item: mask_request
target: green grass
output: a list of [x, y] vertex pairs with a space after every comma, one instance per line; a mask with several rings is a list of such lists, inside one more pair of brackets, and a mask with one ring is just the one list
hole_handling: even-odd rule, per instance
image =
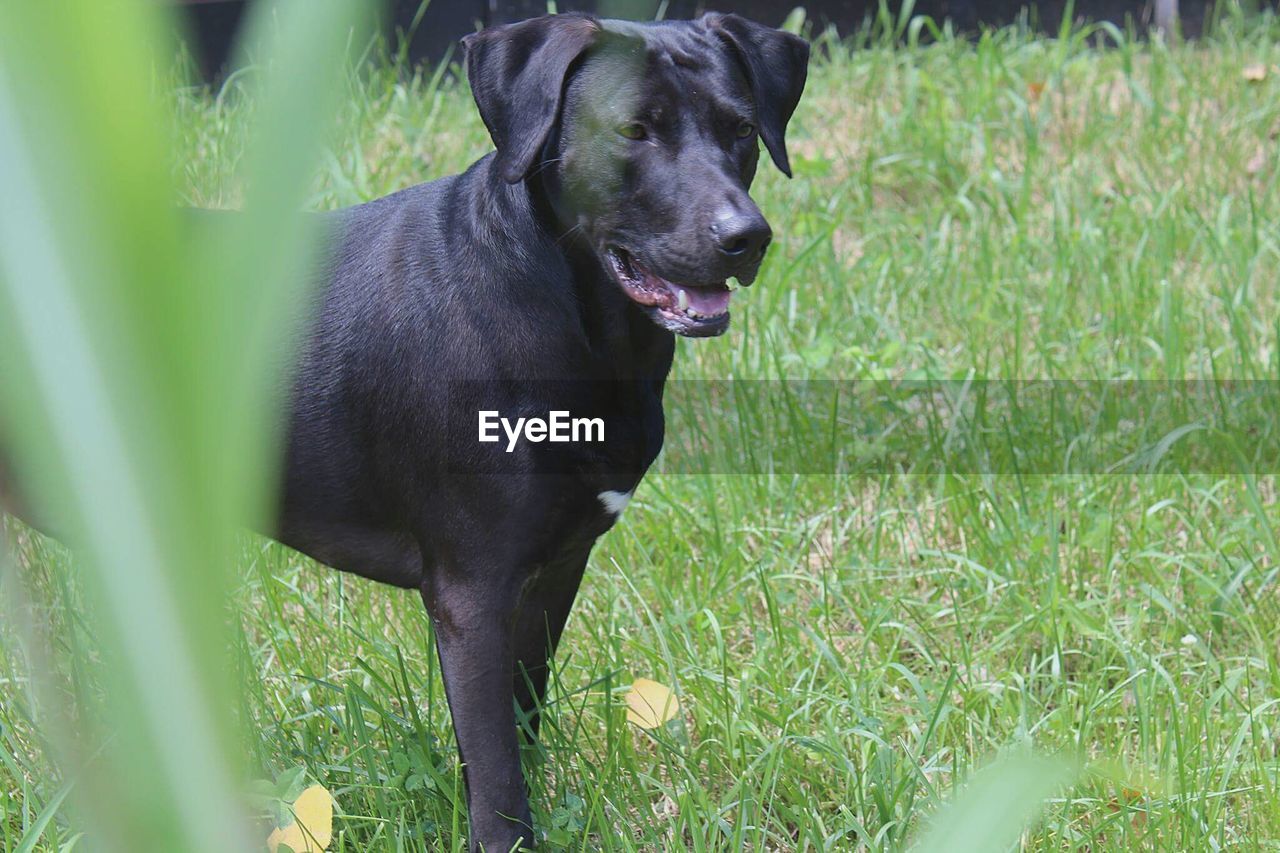
[[[536, 819], [557, 848], [711, 850], [900, 849], [918, 835], [953, 790], [993, 756], [1032, 747], [1083, 767], [1019, 841], [1024, 849], [1274, 849], [1280, 845], [1280, 650], [1277, 635], [1280, 506], [1274, 477], [1188, 475], [755, 477], [661, 474], [645, 481], [623, 522], [598, 545], [558, 660], [543, 748], [529, 757]], [[778, 234], [777, 246], [723, 339], [679, 342], [676, 377], [1278, 378], [1280, 27], [1267, 20], [1226, 23], [1212, 39], [1188, 46], [1037, 39], [1006, 30], [980, 40], [895, 48], [874, 40], [816, 62], [789, 139], [797, 178], [789, 182], [762, 164], [756, 195]], [[299, 765], [334, 792], [341, 810], [333, 850], [463, 850], [461, 783], [426, 619], [419, 597], [336, 574], [263, 539], [245, 541], [233, 614], [239, 643], [226, 654], [242, 693], [248, 765], [268, 779]], [[346, 206], [461, 169], [490, 147], [464, 86], [380, 73], [351, 83], [341, 130], [315, 186], [314, 207]], [[0, 681], [0, 848], [11, 850], [64, 784], [48, 761], [30, 666], [53, 669], [62, 700], [100, 701], [93, 636], [60, 547], [17, 530], [19, 559], [54, 660], [26, 660], [6, 627]], [[181, 92], [176, 168], [190, 204], [236, 206], [234, 176], [252, 110], [233, 83], [224, 93]], [[641, 675], [672, 685], [682, 700], [681, 720], [654, 736], [625, 724], [620, 691]], [[72, 815], [59, 810], [36, 849], [56, 850], [78, 838]], [[1261, 62], [1266, 79], [1248, 83], [1242, 69]]]

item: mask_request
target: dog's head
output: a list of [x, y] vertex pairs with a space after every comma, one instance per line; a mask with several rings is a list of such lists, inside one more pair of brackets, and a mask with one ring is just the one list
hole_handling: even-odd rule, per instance
[[479, 110], [496, 146], [498, 166], [507, 182], [536, 181], [564, 228], [579, 231], [621, 290], [661, 326], [684, 336], [720, 335], [729, 325], [730, 277], [750, 285], [770, 242], [772, 230], [749, 195], [762, 140], [778, 169], [790, 176], [784, 133], [805, 84], [809, 50], [804, 39], [730, 15], [709, 14], [696, 21], [639, 24], [573, 15], [550, 16], [487, 30], [466, 38], [468, 75]]

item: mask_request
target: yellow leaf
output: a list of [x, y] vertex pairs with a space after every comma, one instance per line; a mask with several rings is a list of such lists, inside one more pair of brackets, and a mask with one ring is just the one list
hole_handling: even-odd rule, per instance
[[1266, 78], [1268, 70], [1264, 64], [1258, 63], [1245, 66], [1242, 73], [1243, 78], [1247, 81], [1252, 82], [1259, 82]]
[[291, 807], [296, 820], [290, 826], [274, 829], [267, 841], [270, 852], [275, 853], [282, 844], [286, 845], [296, 853], [321, 853], [327, 849], [332, 837], [333, 801], [331, 795], [322, 785], [312, 785], [302, 792]]
[[666, 686], [648, 679], [641, 678], [634, 681], [626, 697], [628, 721], [644, 729], [655, 729], [674, 718], [679, 712], [679, 703], [677, 697]]

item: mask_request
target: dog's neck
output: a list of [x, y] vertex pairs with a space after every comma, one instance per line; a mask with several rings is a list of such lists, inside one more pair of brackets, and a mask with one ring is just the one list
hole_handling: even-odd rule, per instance
[[489, 216], [509, 216], [510, 210], [498, 211], [511, 203], [536, 221], [544, 238], [563, 261], [571, 297], [596, 363], [594, 373], [607, 375], [600, 378], [646, 378], [664, 381], [671, 366], [675, 343], [673, 334], [655, 324], [616, 284], [605, 268], [602, 261], [580, 230], [562, 221], [551, 204], [546, 179], [537, 173], [519, 184], [508, 184], [499, 173], [494, 158], [490, 157], [481, 162], [489, 198], [506, 201], [486, 210]]

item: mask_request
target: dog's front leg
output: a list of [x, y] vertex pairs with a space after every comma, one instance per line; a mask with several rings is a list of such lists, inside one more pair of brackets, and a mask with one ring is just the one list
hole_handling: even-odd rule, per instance
[[514, 677], [514, 694], [523, 718], [521, 722], [530, 738], [537, 741], [540, 726], [543, 700], [546, 692], [551, 663], [581, 582], [590, 550], [590, 545], [553, 564], [545, 567], [526, 589], [514, 625], [513, 637]]
[[526, 788], [521, 770], [512, 689], [513, 666], [512, 629], [522, 586], [513, 579], [498, 579], [484, 573], [441, 573], [425, 580], [421, 591], [435, 628], [437, 648], [466, 784], [470, 826], [470, 850], [488, 853], [505, 853], [520, 846], [533, 847], [535, 842]]

